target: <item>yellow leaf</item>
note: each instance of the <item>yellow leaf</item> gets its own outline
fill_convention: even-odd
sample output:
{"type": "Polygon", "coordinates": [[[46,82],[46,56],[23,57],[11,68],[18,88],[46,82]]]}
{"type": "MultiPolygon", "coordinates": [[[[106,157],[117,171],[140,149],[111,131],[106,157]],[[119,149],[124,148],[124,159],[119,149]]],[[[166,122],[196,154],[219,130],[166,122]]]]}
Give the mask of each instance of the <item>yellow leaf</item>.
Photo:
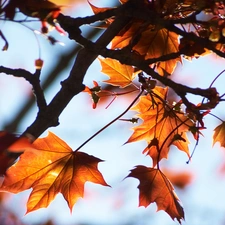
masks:
{"type": "Polygon", "coordinates": [[[99,58],[102,68],[101,72],[105,74],[110,77],[110,79],[103,82],[105,82],[115,86],[119,86],[122,88],[126,87],[126,86],[130,85],[135,77],[134,68],[131,66],[126,65],[122,64],[118,61],[110,58],[102,59],[99,58]]]}
{"type": "Polygon", "coordinates": [[[213,141],[213,145],[217,142],[219,142],[222,147],[225,147],[225,121],[223,122],[218,126],[214,129],[213,141]]]}
{"type": "Polygon", "coordinates": [[[71,211],[74,204],[75,204],[79,197],[83,197],[85,181],[88,181],[108,186],[101,174],[97,168],[97,164],[103,160],[101,160],[95,157],[82,152],[73,152],[71,148],[62,140],[54,134],[49,132],[48,137],[36,139],[32,147],[35,149],[27,149],[21,156],[18,162],[8,169],[2,186],[0,187],[0,191],[6,191],[16,193],[32,188],[33,189],[29,197],[27,205],[27,213],[48,206],[58,193],[61,193],[67,202],[71,211]]]}

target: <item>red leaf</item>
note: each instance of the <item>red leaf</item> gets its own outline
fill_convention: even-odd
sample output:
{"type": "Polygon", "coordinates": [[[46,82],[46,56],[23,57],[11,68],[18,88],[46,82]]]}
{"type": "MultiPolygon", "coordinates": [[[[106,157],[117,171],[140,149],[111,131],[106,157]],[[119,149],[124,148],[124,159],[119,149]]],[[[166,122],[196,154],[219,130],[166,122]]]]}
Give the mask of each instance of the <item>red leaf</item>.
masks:
{"type": "Polygon", "coordinates": [[[177,196],[174,191],[174,189],[172,185],[165,175],[158,169],[150,168],[143,166],[138,165],[135,169],[131,170],[131,173],[126,177],[133,177],[139,179],[140,183],[138,186],[140,192],[139,197],[139,206],[143,206],[146,207],[150,204],[154,202],[158,205],[158,210],[163,210],[168,213],[171,217],[173,219],[177,218],[176,219],[181,223],[181,219],[184,219],[184,214],[183,207],[180,205],[179,200],[177,196]]]}
{"type": "Polygon", "coordinates": [[[22,137],[17,137],[16,135],[9,133],[5,131],[0,131],[0,175],[4,175],[6,171],[14,162],[18,157],[20,155],[17,153],[22,153],[26,147],[31,147],[31,144],[30,139],[24,136],[22,137]]]}

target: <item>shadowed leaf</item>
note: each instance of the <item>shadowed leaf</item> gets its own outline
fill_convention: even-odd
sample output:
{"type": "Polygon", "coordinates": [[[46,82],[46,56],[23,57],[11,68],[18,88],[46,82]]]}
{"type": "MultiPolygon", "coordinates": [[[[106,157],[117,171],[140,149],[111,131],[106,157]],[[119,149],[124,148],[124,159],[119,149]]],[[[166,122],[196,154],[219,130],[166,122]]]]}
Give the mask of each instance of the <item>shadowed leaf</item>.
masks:
{"type": "Polygon", "coordinates": [[[6,170],[13,164],[18,157],[18,154],[16,153],[22,153],[25,149],[26,148],[31,147],[31,143],[29,138],[25,137],[18,137],[14,134],[9,133],[5,131],[0,131],[0,176],[5,174],[6,170]]]}
{"type": "Polygon", "coordinates": [[[183,208],[180,204],[179,199],[175,193],[172,185],[167,178],[160,170],[139,165],[135,169],[131,170],[131,173],[126,177],[132,177],[136,178],[141,182],[138,186],[139,192],[139,206],[147,207],[149,205],[154,202],[157,204],[158,210],[163,210],[170,215],[172,219],[177,219],[181,224],[181,220],[184,219],[184,213],[183,208]]]}

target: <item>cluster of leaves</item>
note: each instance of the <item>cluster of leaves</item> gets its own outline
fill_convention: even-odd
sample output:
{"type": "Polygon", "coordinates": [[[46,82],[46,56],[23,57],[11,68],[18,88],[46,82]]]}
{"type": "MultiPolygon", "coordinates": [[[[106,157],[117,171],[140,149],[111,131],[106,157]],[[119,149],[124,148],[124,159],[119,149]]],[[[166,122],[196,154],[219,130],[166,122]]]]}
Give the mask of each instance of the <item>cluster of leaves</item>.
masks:
{"type": "MultiPolygon", "coordinates": [[[[34,75],[26,71],[16,70],[1,67],[0,71],[26,78],[32,85],[37,98],[39,110],[37,118],[21,137],[17,137],[4,131],[0,132],[0,171],[4,178],[0,190],[15,193],[31,188],[33,189],[30,195],[27,205],[27,213],[48,206],[59,192],[63,195],[71,211],[79,196],[83,198],[84,184],[88,181],[108,186],[97,166],[102,160],[80,151],[85,144],[121,117],[129,110],[133,110],[138,113],[137,117],[126,121],[136,122],[138,117],[143,121],[133,128],[133,133],[126,143],[146,140],[146,146],[142,153],[152,158],[152,165],[148,167],[139,165],[132,169],[127,177],[137,178],[140,182],[139,187],[139,205],[146,207],[155,201],[159,210],[164,210],[173,218],[181,222],[184,217],[184,211],[170,181],[159,165],[161,161],[168,156],[171,146],[176,146],[178,150],[185,152],[190,159],[188,133],[193,134],[194,139],[198,141],[201,129],[206,129],[203,119],[223,100],[224,94],[219,95],[216,88],[212,87],[213,82],[208,89],[192,88],[174,82],[171,78],[177,63],[181,62],[183,57],[190,60],[213,52],[224,58],[225,8],[223,1],[189,0],[178,1],[178,0],[155,1],[141,0],[122,0],[120,6],[116,8],[99,8],[89,3],[95,15],[83,18],[71,18],[60,14],[60,7],[48,1],[42,0],[22,1],[11,0],[1,3],[1,11],[3,18],[13,20],[17,9],[22,13],[31,17],[36,17],[43,22],[42,32],[46,33],[46,22],[54,25],[56,18],[63,29],[68,33],[70,38],[83,46],[83,50],[78,54],[74,66],[68,79],[62,82],[62,88],[48,106],[39,82],[41,65],[34,75]],[[96,108],[101,98],[108,96],[116,96],[138,91],[138,95],[127,109],[120,115],[90,138],[82,145],[74,151],[62,140],[51,132],[44,138],[37,137],[50,127],[58,125],[58,117],[74,95],[82,91],[89,92],[93,101],[93,108],[96,108]],[[82,82],[87,69],[98,55],[103,56],[99,59],[103,71],[110,78],[104,82],[111,86],[117,86],[122,89],[132,86],[132,91],[119,92],[117,93],[102,89],[96,81],[93,88],[85,87],[82,82]],[[100,20],[105,24],[101,27],[107,30],[95,43],[83,37],[79,26],[94,23],[100,20]],[[202,96],[202,101],[195,105],[186,98],[187,93],[202,96]],[[176,103],[168,100],[168,90],[172,88],[180,99],[176,103]],[[196,17],[201,13],[206,13],[211,16],[203,21],[196,17]],[[12,165],[13,161],[19,156],[19,160],[12,165]],[[110,42],[110,48],[106,48],[110,42]]],[[[215,128],[213,143],[219,142],[224,147],[225,122],[221,120],[221,124],[215,128]]]]}

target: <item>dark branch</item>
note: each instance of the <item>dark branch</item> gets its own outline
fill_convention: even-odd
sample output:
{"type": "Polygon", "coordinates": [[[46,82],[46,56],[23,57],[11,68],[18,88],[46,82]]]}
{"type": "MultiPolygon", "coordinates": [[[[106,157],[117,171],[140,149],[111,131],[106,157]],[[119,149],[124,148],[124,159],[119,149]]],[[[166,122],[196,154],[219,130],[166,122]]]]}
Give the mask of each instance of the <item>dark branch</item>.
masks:
{"type": "MultiPolygon", "coordinates": [[[[43,113],[39,113],[36,119],[31,126],[26,129],[25,133],[31,134],[36,138],[42,134],[45,130],[52,126],[56,126],[59,124],[58,119],[59,116],[70,101],[74,96],[84,90],[83,79],[85,75],[87,70],[92,63],[96,58],[99,55],[91,49],[84,48],[79,51],[77,56],[72,69],[68,78],[61,83],[62,87],[52,100],[43,113]]],[[[110,42],[128,22],[129,22],[130,18],[116,17],[114,21],[108,28],[99,38],[96,42],[96,46],[101,46],[101,48],[105,48],[110,42]]],[[[63,23],[67,23],[63,19],[63,15],[59,16],[59,21],[62,27],[67,29],[66,31],[69,33],[73,33],[74,37],[75,38],[80,35],[78,31],[74,33],[74,27],[69,26],[63,23]]]]}
{"type": "Polygon", "coordinates": [[[40,78],[39,80],[41,70],[35,70],[37,71],[33,74],[23,69],[13,69],[0,66],[0,73],[4,73],[8,75],[14,75],[12,76],[23,78],[27,80],[32,86],[35,97],[36,97],[37,105],[40,111],[46,110],[45,109],[47,104],[46,103],[46,102],[43,91],[40,84],[40,78]]]}

